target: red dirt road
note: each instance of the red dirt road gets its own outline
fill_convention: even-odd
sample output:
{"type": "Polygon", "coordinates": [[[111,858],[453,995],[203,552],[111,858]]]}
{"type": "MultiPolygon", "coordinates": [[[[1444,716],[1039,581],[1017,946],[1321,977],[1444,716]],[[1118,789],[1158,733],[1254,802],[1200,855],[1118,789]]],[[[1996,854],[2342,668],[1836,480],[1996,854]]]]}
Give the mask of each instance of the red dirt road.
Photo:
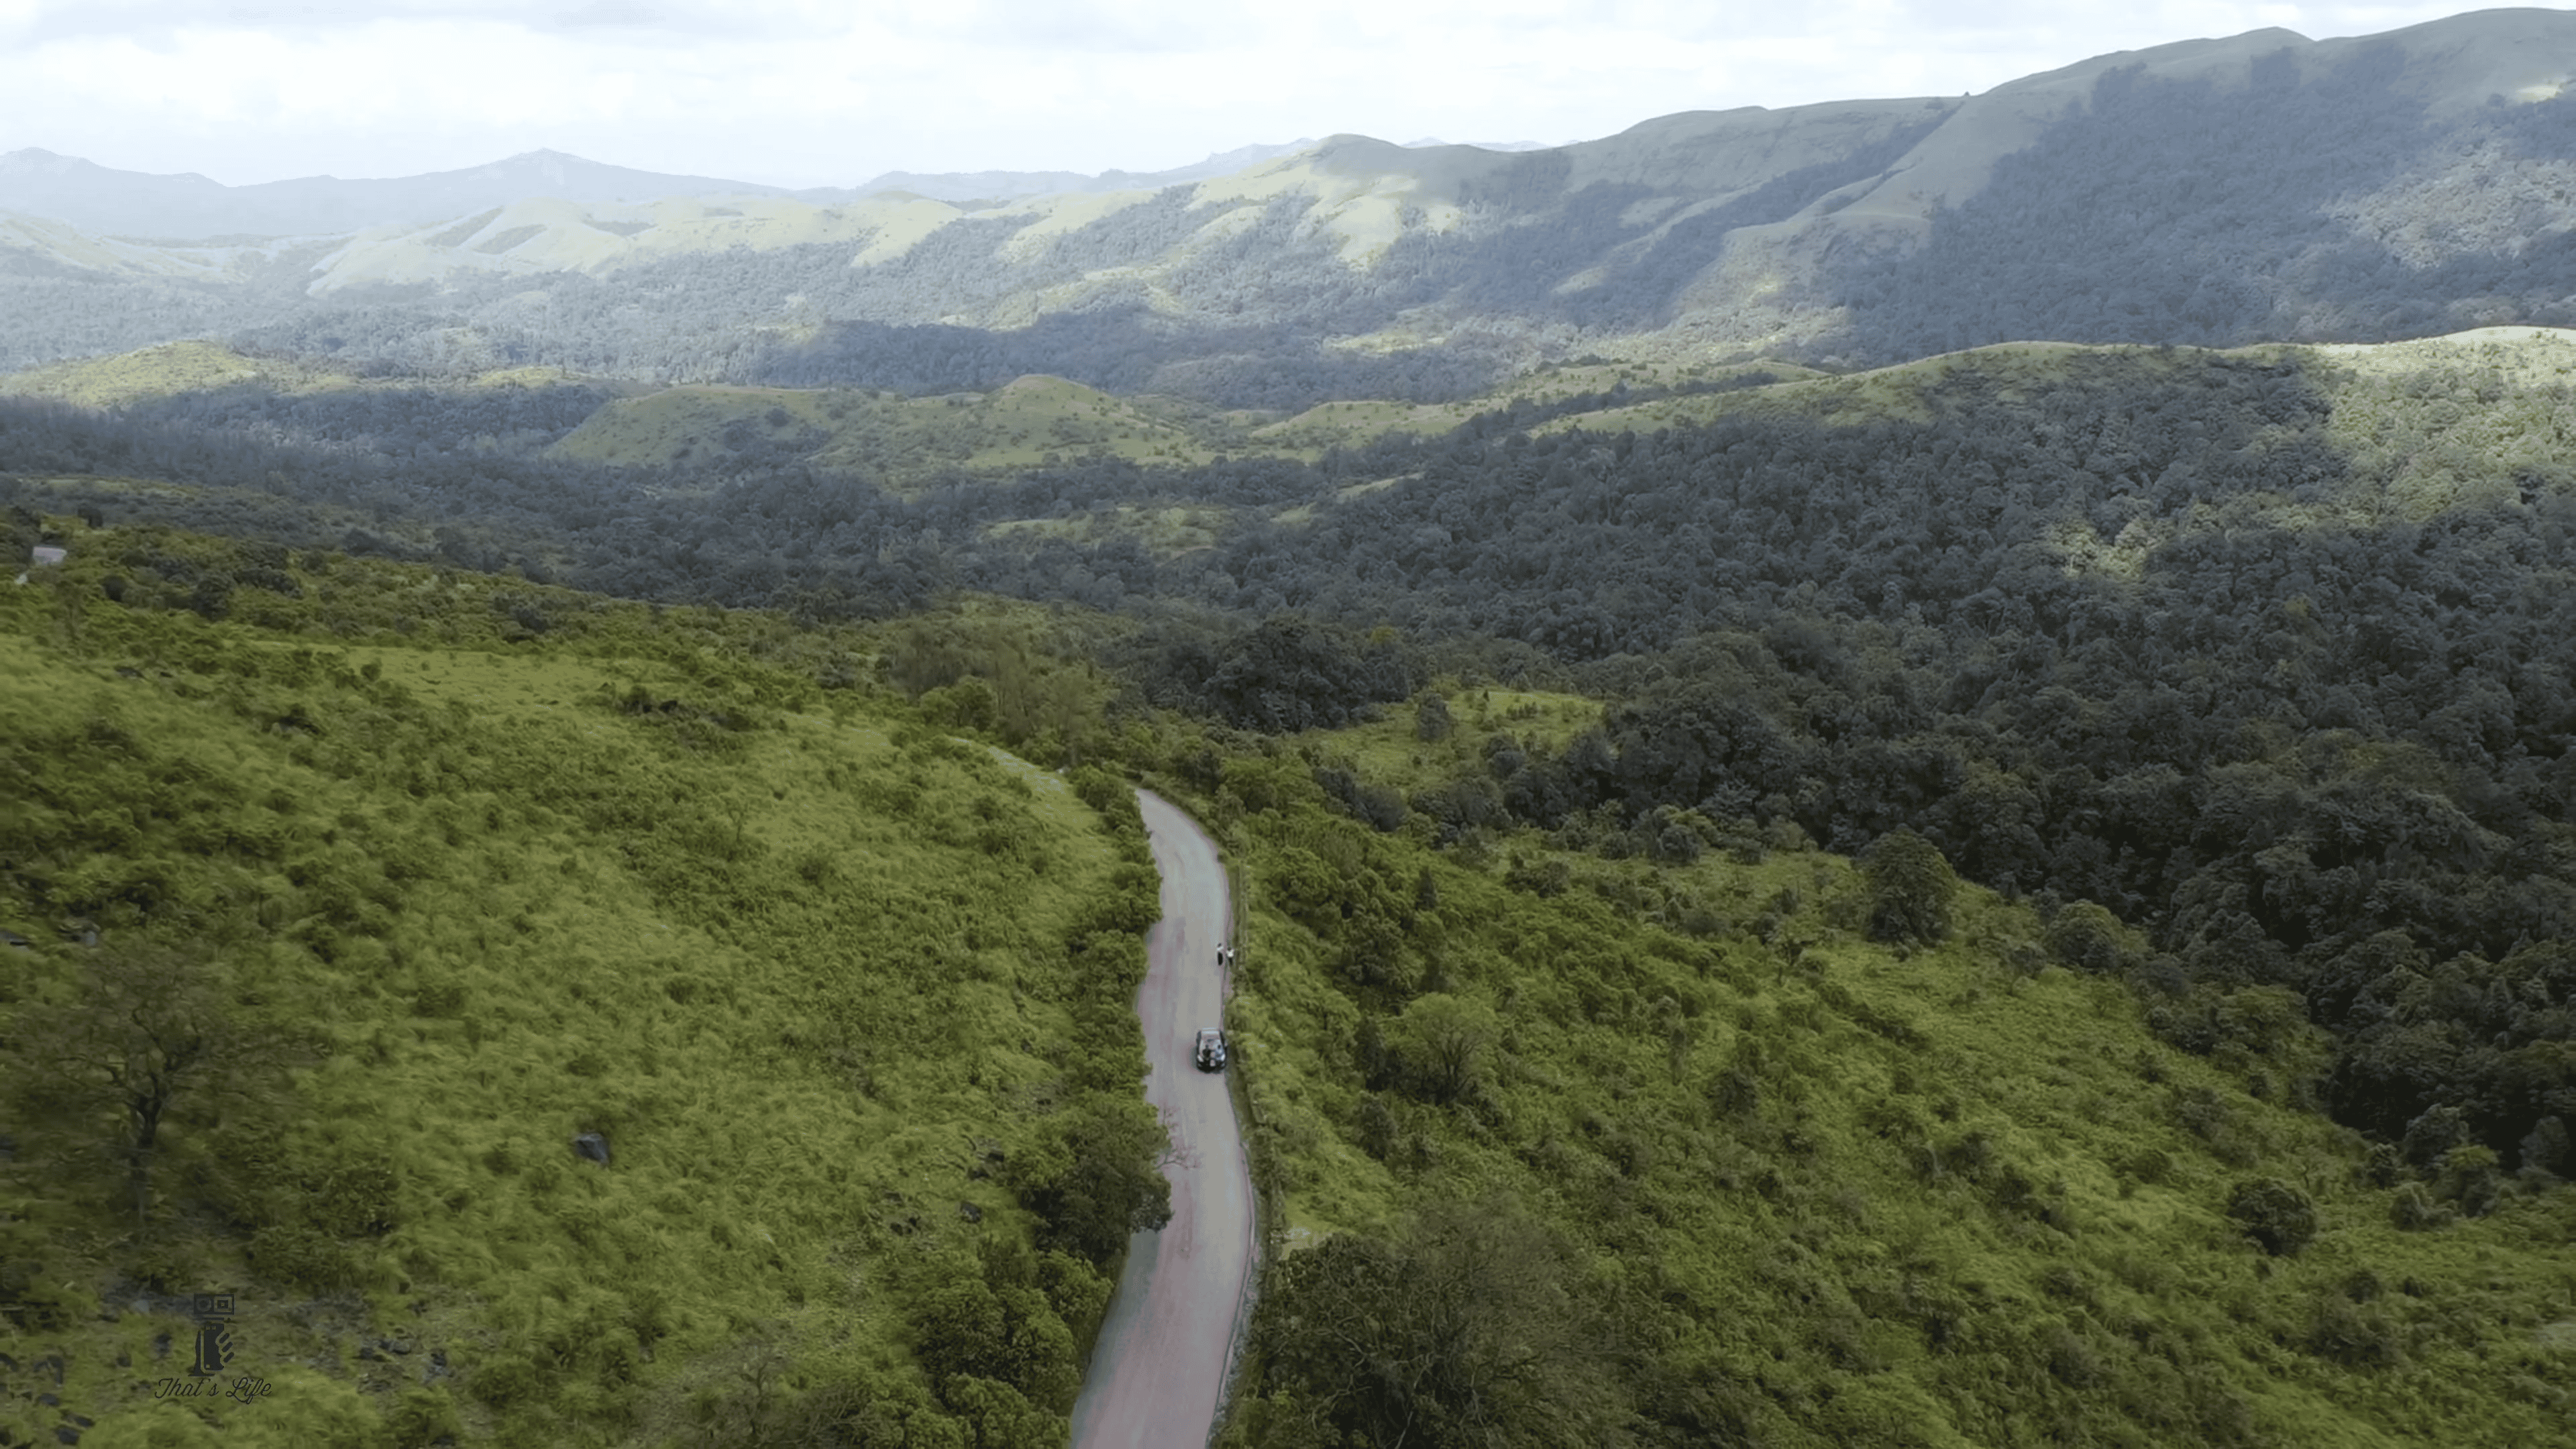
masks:
{"type": "Polygon", "coordinates": [[[1226,981],[1215,955],[1231,920],[1227,880],[1213,844],[1182,811],[1148,791],[1138,795],[1161,880],[1162,919],[1148,934],[1149,971],[1137,1001],[1150,1069],[1144,1092],[1169,1125],[1176,1159],[1165,1171],[1172,1185],[1173,1220],[1161,1231],[1135,1235],[1071,1420],[1075,1449],[1203,1449],[1218,1405],[1252,1258],[1253,1205],[1240,1132],[1223,1076],[1199,1071],[1191,1060],[1195,1034],[1200,1027],[1222,1025],[1226,981]]]}

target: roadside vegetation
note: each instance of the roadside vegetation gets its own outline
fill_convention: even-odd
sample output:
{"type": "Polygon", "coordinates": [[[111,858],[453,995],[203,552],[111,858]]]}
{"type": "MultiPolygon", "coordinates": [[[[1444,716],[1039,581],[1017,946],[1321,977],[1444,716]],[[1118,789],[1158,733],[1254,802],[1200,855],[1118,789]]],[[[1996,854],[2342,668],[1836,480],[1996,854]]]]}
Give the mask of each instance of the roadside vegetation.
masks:
{"type": "Polygon", "coordinates": [[[1258,1171],[1287,1204],[1255,1333],[1250,1389],[1228,1439],[1241,1445],[1558,1444],[1938,1445],[2547,1442],[2576,1398],[2576,1198],[2544,1171],[2507,1175],[2481,1146],[2410,1161],[2306,1110],[2334,1053],[2286,991],[2233,998],[2217,1039],[2191,1051],[2158,1036],[2147,1000],[2094,960],[2138,944],[2106,911],[2072,902],[2048,914],[1960,882],[1920,836],[1888,835],[1865,862],[1816,852],[1799,832],[1666,811],[1629,829],[1610,813],[1558,829],[1491,827],[1437,850],[1427,817],[1372,829],[1366,795],[1424,788],[1473,753],[1468,741],[1546,709],[1453,688],[1435,695],[1459,730],[1380,770],[1355,764],[1422,730],[1418,711],[1228,759],[1201,797],[1254,882],[1233,1036],[1256,1110],[1258,1171]]]}
{"type": "Polygon", "coordinates": [[[301,1445],[776,1443],[813,1431],[1015,1446],[1057,1442],[1129,1228],[1158,1214],[1160,1130],[1138,1099],[1143,1057],[1129,1004],[1158,895],[1131,798],[959,740],[873,676],[870,641],[717,610],[651,610],[490,578],[61,521],[74,561],[0,593],[0,922],[15,938],[0,972],[3,1418],[16,1442],[301,1445]],[[223,621],[109,579],[148,557],[251,580],[223,621]],[[193,1293],[234,1294],[236,1369],[190,1398],[193,1293]]]}

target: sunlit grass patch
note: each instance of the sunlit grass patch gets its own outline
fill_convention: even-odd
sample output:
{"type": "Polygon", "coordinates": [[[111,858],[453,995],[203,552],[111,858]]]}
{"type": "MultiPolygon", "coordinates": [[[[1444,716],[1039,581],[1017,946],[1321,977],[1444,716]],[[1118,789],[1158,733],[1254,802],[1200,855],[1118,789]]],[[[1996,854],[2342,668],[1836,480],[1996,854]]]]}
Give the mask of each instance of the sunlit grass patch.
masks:
{"type": "MultiPolygon", "coordinates": [[[[120,1237],[108,1178],[41,1175],[92,1149],[49,1134],[0,1171],[42,1206],[36,1257],[76,1295],[31,1330],[67,1353],[67,1399],[109,1424],[149,1404],[80,1307],[145,1272],[173,1293],[216,1282],[240,1285],[246,1352],[324,1361],[299,1410],[260,1417],[267,1403],[193,1413],[237,1443],[318,1442],[307,1409],[394,1419],[435,1352],[440,1402],[466,1436],[514,1442],[655,1442],[742,1388],[728,1366],[753,1342],[799,1373],[851,1372],[944,1416],[911,1364],[912,1256],[1037,1235],[1014,1163],[1036,1160],[1076,1091],[1131,1092],[1133,903],[1106,882],[1126,856],[1062,779],[924,725],[896,697],[848,688],[850,639],[807,636],[748,616],[604,606],[573,594],[399,566],[296,560],[330,580],[332,609],[403,609],[416,625],[352,645],[101,601],[70,638],[50,593],[0,598],[0,718],[24,871],[0,898],[0,925],[38,935],[43,999],[78,996],[82,948],[50,944],[57,918],[93,920],[106,944],[202,937],[245,1018],[277,1024],[293,1049],[239,1097],[182,1099],[163,1137],[148,1222],[120,1237]],[[407,1341],[403,1376],[376,1343],[407,1341]],[[845,678],[835,694],[798,668],[845,678]]],[[[1088,1313],[1090,1266],[1057,1273],[1069,1312],[1088,1313]]],[[[93,578],[113,557],[84,557],[67,578],[93,578]]],[[[0,997],[1,1025],[35,997],[0,997]]]]}

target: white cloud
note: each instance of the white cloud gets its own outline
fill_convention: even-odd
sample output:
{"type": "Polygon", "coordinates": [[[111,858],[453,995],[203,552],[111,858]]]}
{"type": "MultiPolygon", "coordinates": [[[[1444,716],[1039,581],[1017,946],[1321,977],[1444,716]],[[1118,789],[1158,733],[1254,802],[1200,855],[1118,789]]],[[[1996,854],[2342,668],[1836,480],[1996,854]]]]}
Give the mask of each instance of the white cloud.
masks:
{"type": "Polygon", "coordinates": [[[987,0],[877,8],[783,0],[379,0],[354,5],[256,0],[221,8],[163,0],[0,0],[0,150],[33,145],[137,170],[198,170],[233,184],[302,174],[385,175],[464,166],[543,146],[634,166],[794,185],[850,184],[887,169],[1155,169],[1251,141],[1342,132],[1563,140],[1606,134],[1669,111],[1973,91],[2108,51],[2280,25],[2318,38],[2396,28],[2448,14],[2442,6],[1999,1],[1970,9],[1920,0],[1861,0],[1824,9],[1682,0],[1435,0],[1419,5],[1360,0],[1224,9],[1176,0],[987,0]]]}

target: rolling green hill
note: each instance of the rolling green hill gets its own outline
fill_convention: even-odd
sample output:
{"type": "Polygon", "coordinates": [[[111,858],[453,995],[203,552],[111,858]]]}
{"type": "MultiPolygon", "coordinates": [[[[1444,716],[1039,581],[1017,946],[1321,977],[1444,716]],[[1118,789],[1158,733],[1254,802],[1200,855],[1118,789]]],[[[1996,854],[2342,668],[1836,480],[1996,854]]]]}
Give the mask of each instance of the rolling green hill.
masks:
{"type": "MultiPolygon", "coordinates": [[[[253,357],[211,342],[196,340],[166,344],[119,355],[56,363],[0,377],[0,395],[52,399],[93,408],[112,408],[191,394],[246,389],[288,396],[369,386],[367,380],[344,371],[306,366],[290,360],[253,357]]],[[[556,368],[499,369],[465,380],[464,387],[534,387],[577,381],[556,368]]],[[[379,390],[396,384],[376,381],[379,390]]]]}
{"type": "Polygon", "coordinates": [[[1233,1025],[1279,1252],[1257,1324],[1250,1395],[1227,1443],[1356,1443],[1914,1445],[2550,1442],[2576,1392],[2576,1197],[2544,1176],[2504,1180],[2481,1148],[2420,1180],[2296,1105],[2331,1055],[2286,994],[2242,1002],[2216,1049],[2194,1056],[2159,1038],[2128,987],[2070,964],[2137,945],[2098,909],[2038,914],[1929,874],[1815,852],[1797,835],[1669,813],[1628,832],[1613,811],[1553,833],[1501,831],[1435,854],[1422,823],[1381,835],[1342,815],[1312,781],[1353,770],[1364,788],[1424,788],[1475,769],[1489,731],[1543,725],[1548,701],[1454,687],[1440,695],[1455,734],[1426,741],[1412,705],[1371,726],[1306,736],[1269,758],[1230,758],[1203,799],[1253,883],[1233,1025]],[[1915,893],[1944,902],[1923,930],[1890,929],[1886,902],[1915,893]]]}
{"type": "Polygon", "coordinates": [[[906,399],[864,392],[708,386],[671,388],[610,404],[552,447],[556,457],[619,466],[708,468],[744,451],[771,446],[821,466],[909,484],[951,469],[987,473],[1029,469],[1058,458],[1119,458],[1176,465],[1207,462],[1227,428],[1204,410],[1158,398],[1119,398],[1054,377],[1021,377],[992,392],[906,399]]]}
{"type": "Polygon", "coordinates": [[[90,1423],[86,1444],[761,1443],[823,1418],[1020,1444],[1057,1436],[1127,1228],[1122,1192],[1157,1151],[1127,997],[1156,906],[1131,807],[1102,818],[1058,775],[942,732],[863,681],[869,641],[716,610],[667,613],[504,580],[231,546],[150,529],[73,530],[71,564],[0,592],[0,921],[17,937],[0,1002],[5,1058],[0,1419],[22,1443],[90,1423]],[[146,554],[244,570],[260,584],[226,622],[98,596],[102,577],[146,554]],[[234,1294],[235,1360],[207,1394],[190,1398],[191,1293],[234,1294]],[[984,1311],[1009,1327],[1008,1348],[951,1323],[984,1311]],[[581,1133],[604,1140],[605,1164],[575,1151],[581,1133]]]}

